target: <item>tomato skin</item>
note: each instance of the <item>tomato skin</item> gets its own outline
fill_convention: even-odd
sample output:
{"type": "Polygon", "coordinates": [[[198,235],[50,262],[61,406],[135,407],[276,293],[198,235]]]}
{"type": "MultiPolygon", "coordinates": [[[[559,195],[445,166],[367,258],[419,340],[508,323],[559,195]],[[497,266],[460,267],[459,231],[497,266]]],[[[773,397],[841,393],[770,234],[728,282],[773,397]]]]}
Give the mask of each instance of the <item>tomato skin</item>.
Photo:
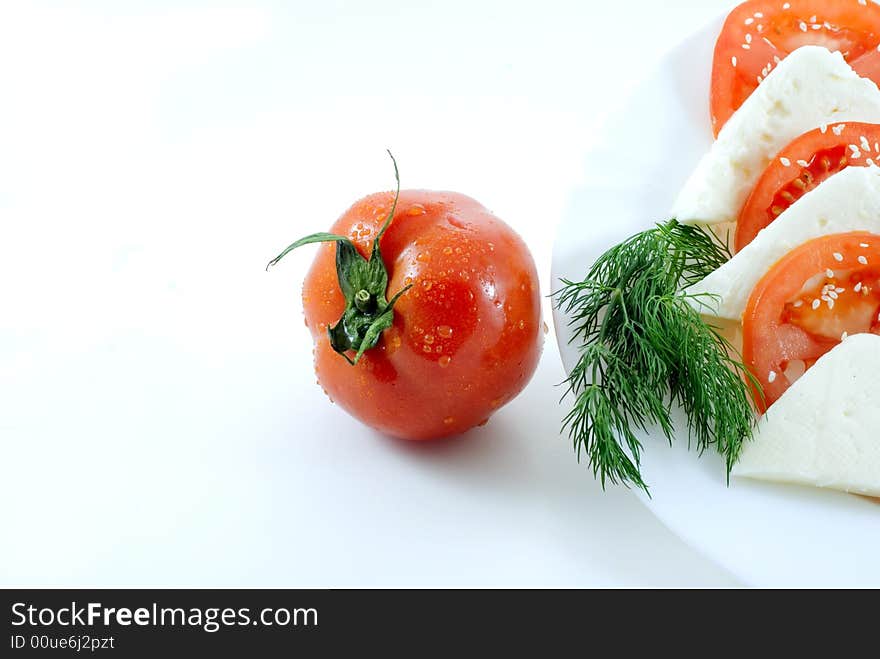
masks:
{"type": "Polygon", "coordinates": [[[710,101],[713,130],[716,136],[727,121],[759,84],[759,76],[763,79],[787,54],[804,45],[824,46],[832,51],[840,51],[858,73],[880,83],[880,62],[877,58],[876,48],[880,42],[880,6],[870,0],[863,4],[858,0],[750,0],[734,8],[726,19],[714,51],[710,101]]]}
{"type": "Polygon", "coordinates": [[[760,385],[760,390],[756,390],[756,402],[760,411],[765,411],[791,386],[785,372],[791,362],[802,362],[806,369],[840,342],[844,331],[851,335],[865,332],[880,333],[880,236],[865,231],[824,236],[810,241],[791,251],[769,270],[753,290],[743,317],[743,360],[760,385]],[[834,296],[822,296],[826,285],[832,285],[834,296]]]}
{"type": "Polygon", "coordinates": [[[735,251],[739,251],[752,241],[758,233],[799,198],[846,167],[880,164],[880,125],[855,122],[844,122],[812,130],[797,138],[779,152],[760,177],[738,217],[735,236],[735,251]],[[866,140],[869,149],[865,151],[863,144],[866,140]]]}
{"type": "MultiPolygon", "coordinates": [[[[412,440],[424,440],[458,434],[482,423],[523,389],[535,371],[543,343],[540,293],[535,265],[525,243],[509,227],[474,200],[459,193],[409,190],[401,191],[394,218],[379,244],[389,275],[388,298],[411,283],[413,287],[396,303],[394,321],[375,348],[367,351],[354,367],[330,347],[326,329],[340,318],[346,304],[337,280],[334,244],[322,244],[304,283],[303,298],[306,321],[315,342],[315,366],[319,382],[331,399],[360,421],[385,434],[412,440]]],[[[376,193],[356,202],[329,231],[350,237],[365,258],[393,203],[393,193],[376,193]]]]}

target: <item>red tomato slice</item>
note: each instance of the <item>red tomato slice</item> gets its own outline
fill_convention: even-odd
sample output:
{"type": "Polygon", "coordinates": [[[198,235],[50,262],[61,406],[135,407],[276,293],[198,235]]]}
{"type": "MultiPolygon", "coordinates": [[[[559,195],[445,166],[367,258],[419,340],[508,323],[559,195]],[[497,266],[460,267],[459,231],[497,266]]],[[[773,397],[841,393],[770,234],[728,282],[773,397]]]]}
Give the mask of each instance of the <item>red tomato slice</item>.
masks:
{"type": "Polygon", "coordinates": [[[831,125],[811,131],[797,138],[782,150],[764,171],[739,215],[735,236],[735,250],[739,251],[753,240],[759,232],[802,196],[836,173],[849,166],[866,166],[870,164],[880,164],[880,125],[852,122],[831,125]]]}
{"type": "Polygon", "coordinates": [[[880,236],[866,232],[852,232],[821,237],[805,243],[782,258],[757,284],[749,300],[743,319],[743,359],[761,386],[763,397],[756,395],[756,402],[762,412],[776,401],[801,374],[848,335],[867,332],[880,333],[880,236]]]}
{"type": "Polygon", "coordinates": [[[736,7],[729,15],[716,44],[713,63],[710,100],[713,129],[716,134],[764,78],[787,54],[804,45],[818,45],[841,53],[860,74],[880,83],[880,56],[876,49],[880,41],[880,6],[869,0],[750,0],[736,7]]]}

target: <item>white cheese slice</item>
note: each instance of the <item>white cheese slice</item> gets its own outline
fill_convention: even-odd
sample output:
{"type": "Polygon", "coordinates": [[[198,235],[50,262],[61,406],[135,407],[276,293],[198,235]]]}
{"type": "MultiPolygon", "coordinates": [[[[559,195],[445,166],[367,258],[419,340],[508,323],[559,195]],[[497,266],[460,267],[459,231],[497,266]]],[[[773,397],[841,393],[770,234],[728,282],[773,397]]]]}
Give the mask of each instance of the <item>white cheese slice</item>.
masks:
{"type": "Polygon", "coordinates": [[[672,216],[684,223],[713,224],[735,220],[760,175],[772,159],[795,138],[810,130],[829,124],[848,121],[880,122],[880,92],[874,82],[860,77],[850,68],[841,55],[816,46],[804,46],[792,52],[778,64],[723,127],[709,152],[704,156],[680,193],[672,209],[672,216]]]}
{"type": "Polygon", "coordinates": [[[880,496],[880,387],[877,382],[880,371],[880,335],[860,334],[850,337],[821,358],[776,401],[760,421],[752,440],[745,444],[740,458],[732,472],[737,477],[814,486],[873,496],[880,496]]]}
{"type": "Polygon", "coordinates": [[[755,286],[771,267],[790,251],[810,240],[824,235],[854,231],[867,231],[880,234],[880,166],[848,167],[803,196],[758,234],[753,241],[739,252],[729,261],[687,291],[692,294],[710,293],[718,297],[712,300],[704,298],[705,304],[693,302],[701,313],[739,321],[755,286]]]}

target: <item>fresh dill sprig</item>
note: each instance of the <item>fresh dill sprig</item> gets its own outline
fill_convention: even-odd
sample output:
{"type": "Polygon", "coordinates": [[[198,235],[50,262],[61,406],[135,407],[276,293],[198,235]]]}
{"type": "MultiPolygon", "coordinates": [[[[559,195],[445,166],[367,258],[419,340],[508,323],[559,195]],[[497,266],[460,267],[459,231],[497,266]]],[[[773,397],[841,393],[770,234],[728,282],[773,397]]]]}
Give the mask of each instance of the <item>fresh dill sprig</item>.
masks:
{"type": "Polygon", "coordinates": [[[671,409],[679,404],[687,415],[690,438],[701,453],[713,445],[725,458],[728,474],[739,455],[743,441],[751,435],[755,420],[746,379],[753,379],[729,342],[700,316],[699,308],[709,308],[715,301],[712,296],[687,294],[687,289],[731,258],[727,244],[710,231],[669,220],[614,246],[596,261],[583,281],[562,280],[563,287],[554,294],[558,307],[569,316],[573,334],[571,341],[581,343],[580,357],[567,380],[567,393],[574,395],[574,405],[563,421],[579,457],[585,452],[593,473],[605,487],[606,480],[649,490],[640,473],[641,444],[635,432],[657,426],[671,443],[674,433],[671,409]]]}

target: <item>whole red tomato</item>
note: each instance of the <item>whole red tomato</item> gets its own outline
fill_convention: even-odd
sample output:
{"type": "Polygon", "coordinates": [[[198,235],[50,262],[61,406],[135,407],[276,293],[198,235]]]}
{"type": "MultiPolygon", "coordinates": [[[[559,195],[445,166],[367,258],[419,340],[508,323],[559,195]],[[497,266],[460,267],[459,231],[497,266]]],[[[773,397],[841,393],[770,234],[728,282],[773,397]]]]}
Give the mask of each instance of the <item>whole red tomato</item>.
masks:
{"type": "Polygon", "coordinates": [[[521,237],[472,198],[453,192],[401,190],[395,206],[395,192],[375,193],[355,203],[331,228],[333,236],[324,233],[297,243],[336,240],[336,244],[322,244],[304,283],[303,298],[306,322],[314,337],[316,373],[328,396],[360,421],[386,434],[417,441],[456,434],[486,422],[495,411],[515,397],[529,381],[537,365],[543,341],[540,295],[534,262],[521,237]],[[371,305],[363,273],[347,274],[345,261],[355,259],[361,272],[378,256],[387,270],[387,283],[380,280],[372,293],[380,302],[371,305]],[[386,289],[388,299],[402,292],[385,315],[373,348],[367,345],[360,357],[349,339],[383,314],[386,289]],[[393,217],[381,233],[394,206],[393,217]],[[372,254],[377,236],[379,250],[372,254]]]}

